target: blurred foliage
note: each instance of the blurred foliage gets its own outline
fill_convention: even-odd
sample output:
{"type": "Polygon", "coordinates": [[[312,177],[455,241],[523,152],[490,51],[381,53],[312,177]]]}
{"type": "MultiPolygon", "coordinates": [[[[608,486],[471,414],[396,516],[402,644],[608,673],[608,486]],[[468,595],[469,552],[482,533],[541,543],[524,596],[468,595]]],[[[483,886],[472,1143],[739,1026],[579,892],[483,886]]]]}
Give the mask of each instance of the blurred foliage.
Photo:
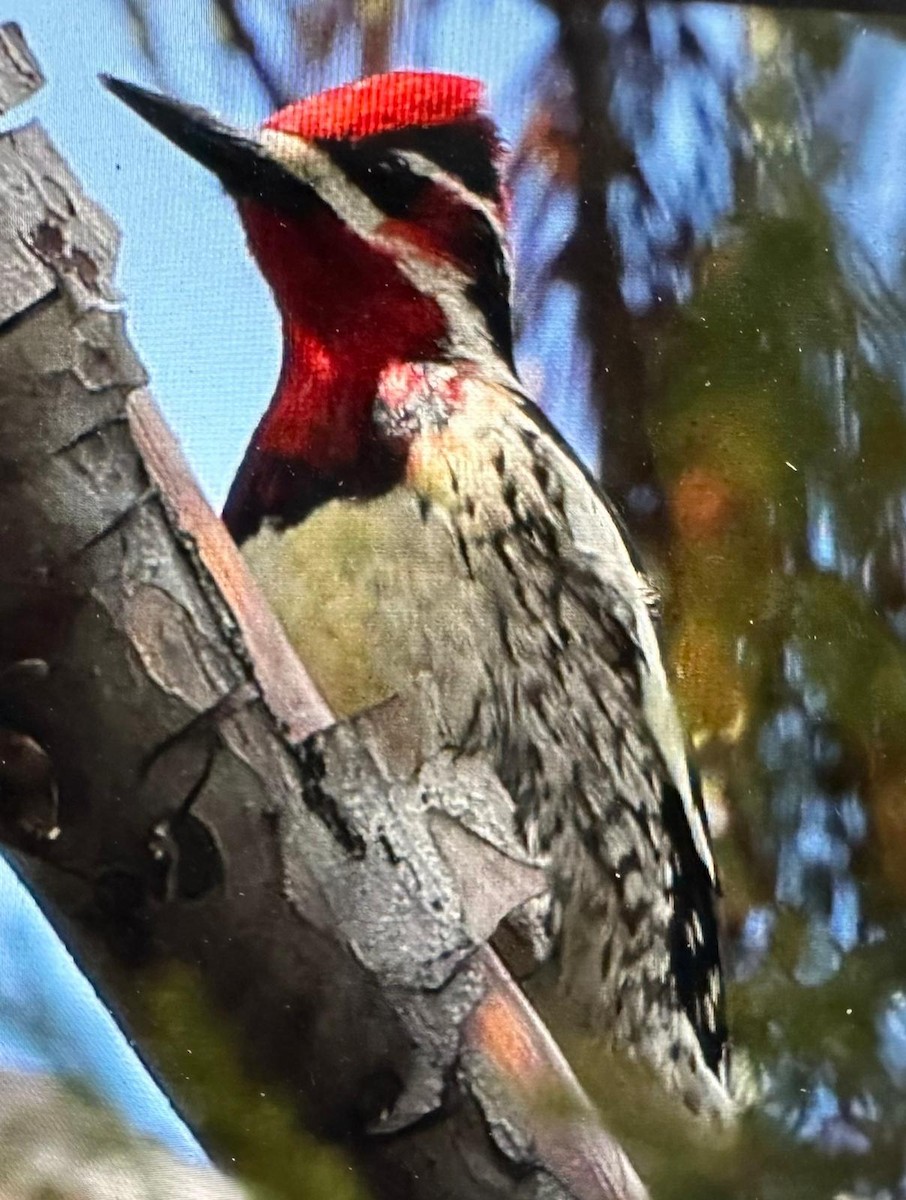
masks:
{"type": "Polygon", "coordinates": [[[240,1043],[225,1017],[207,1000],[204,984],[190,968],[174,963],[145,981],[146,1036],[165,1078],[181,1079],[180,1098],[191,1115],[191,1125],[222,1167],[228,1167],[265,1200],[366,1200],[368,1193],[340,1151],[312,1136],[303,1126],[297,1096],[283,1092],[269,1081],[255,1076],[255,1067],[242,1055],[240,1043]]]}
{"type": "Polygon", "coordinates": [[[736,210],[701,263],[693,300],[678,312],[656,348],[661,385],[647,418],[672,525],[667,560],[671,665],[723,835],[720,844],[736,978],[731,985],[731,1025],[736,1043],[760,1082],[760,1109],[780,1145],[793,1134],[797,1154],[764,1157],[762,1169],[731,1195],[822,1195],[839,1188],[898,1195],[903,1175],[904,1079],[889,1069],[891,1031],[884,1015],[902,987],[906,888],[906,650],[902,638],[906,407],[894,363],[886,352],[906,318],[899,300],[884,293],[830,210],[825,186],[839,160],[839,150],[814,122],[814,102],[843,59],[854,24],[832,14],[759,13],[750,19],[757,72],[741,101],[752,135],[752,156],[740,174],[736,210]]]}
{"type": "MultiPolygon", "coordinates": [[[[736,1075],[756,1099],[731,1146],[706,1145],[631,1086],[609,1065],[588,1069],[595,1051],[583,1045],[572,1055],[593,1094],[660,1196],[900,1195],[903,1190],[906,1063],[903,982],[906,882],[906,436],[901,350],[905,311],[831,207],[828,189],[848,150],[817,117],[822,97],[840,73],[863,27],[854,19],[827,12],[747,11],[748,70],[723,73],[725,110],[735,121],[687,126],[697,148],[726,163],[727,144],[736,145],[734,203],[709,232],[710,245],[679,236],[692,199],[661,189],[662,228],[675,219],[676,238],[648,238],[646,279],[692,278],[652,320],[636,306],[620,326],[644,351],[634,380],[597,380],[607,460],[639,462],[639,428],[650,446],[650,475],[664,500],[661,537],[627,495],[618,496],[631,527],[645,540],[664,593],[670,664],[700,764],[723,873],[736,1075]]],[[[665,6],[592,5],[619,61],[597,99],[616,148],[597,184],[628,174],[653,204],[659,192],[639,171],[645,140],[670,114],[658,108],[666,76],[702,69],[701,49],[665,22],[665,6]],[[647,88],[651,103],[633,124],[619,115],[647,88]]],[[[554,102],[531,115],[523,148],[563,192],[581,188],[589,141],[583,136],[580,92],[563,89],[591,69],[561,37],[559,72],[547,89],[554,102]]],[[[619,264],[627,271],[639,253],[623,236],[619,264]]],[[[593,268],[571,278],[578,289],[598,286],[593,268]]],[[[599,268],[611,255],[598,215],[599,268]]],[[[587,320],[578,326],[587,340],[608,338],[587,320]]]]}

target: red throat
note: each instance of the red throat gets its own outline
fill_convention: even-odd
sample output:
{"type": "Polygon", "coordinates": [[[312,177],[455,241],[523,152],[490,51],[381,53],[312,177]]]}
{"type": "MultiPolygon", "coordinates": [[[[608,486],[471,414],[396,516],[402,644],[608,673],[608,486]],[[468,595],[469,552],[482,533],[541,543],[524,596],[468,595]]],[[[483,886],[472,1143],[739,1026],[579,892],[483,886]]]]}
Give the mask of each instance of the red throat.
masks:
{"type": "Polygon", "coordinates": [[[321,471],[340,473],[358,463],[368,448],[369,420],[380,373],[391,361],[430,358],[437,350],[444,335],[444,320],[438,305],[420,293],[402,276],[391,257],[364,243],[325,207],[296,218],[247,200],[241,206],[250,246],[274,292],[283,319],[284,361],[277,392],[259,427],[255,441],[258,449],[291,460],[301,460],[321,471]]]}

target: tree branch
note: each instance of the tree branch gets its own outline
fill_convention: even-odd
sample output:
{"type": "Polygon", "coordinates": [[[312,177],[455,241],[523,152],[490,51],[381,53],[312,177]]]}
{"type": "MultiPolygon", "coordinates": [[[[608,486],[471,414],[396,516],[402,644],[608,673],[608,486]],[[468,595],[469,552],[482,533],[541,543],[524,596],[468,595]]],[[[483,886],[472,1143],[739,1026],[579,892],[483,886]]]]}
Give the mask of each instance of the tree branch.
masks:
{"type": "Polygon", "coordinates": [[[661,516],[661,491],[643,416],[651,402],[651,384],[642,336],[647,321],[631,316],[621,294],[619,249],[608,221],[608,184],[620,170],[632,171],[633,165],[610,120],[611,51],[601,19],[602,0],[543,0],[558,22],[558,50],[572,84],[577,123],[576,223],[560,261],[560,272],[576,287],[579,298],[579,325],[590,354],[590,387],[601,433],[600,472],[602,482],[637,536],[649,537],[658,530],[661,516]],[[632,498],[646,488],[646,505],[634,505],[632,498]]]}

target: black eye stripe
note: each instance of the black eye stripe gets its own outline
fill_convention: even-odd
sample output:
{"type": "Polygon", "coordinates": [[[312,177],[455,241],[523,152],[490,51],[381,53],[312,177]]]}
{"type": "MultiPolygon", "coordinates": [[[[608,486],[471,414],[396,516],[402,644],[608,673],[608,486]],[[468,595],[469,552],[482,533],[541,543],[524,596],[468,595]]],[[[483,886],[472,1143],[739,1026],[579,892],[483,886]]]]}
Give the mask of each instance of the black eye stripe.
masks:
{"type": "Polygon", "coordinates": [[[498,151],[496,135],[490,121],[479,118],[466,123],[404,129],[391,134],[377,136],[387,139],[395,149],[416,152],[459,181],[469,190],[481,198],[500,202],[500,181],[496,162],[498,151]]]}
{"type": "Polygon", "coordinates": [[[404,155],[408,152],[418,154],[483,200],[500,201],[500,182],[496,164],[497,142],[490,122],[476,120],[472,122],[430,127],[415,127],[372,136],[355,141],[320,139],[317,144],[346,175],[356,185],[388,216],[403,217],[430,181],[406,161],[404,155]]]}
{"type": "Polygon", "coordinates": [[[385,215],[392,218],[405,218],[431,181],[413,169],[395,150],[385,146],[371,146],[364,142],[354,143],[322,139],[318,145],[351,182],[385,215]]]}

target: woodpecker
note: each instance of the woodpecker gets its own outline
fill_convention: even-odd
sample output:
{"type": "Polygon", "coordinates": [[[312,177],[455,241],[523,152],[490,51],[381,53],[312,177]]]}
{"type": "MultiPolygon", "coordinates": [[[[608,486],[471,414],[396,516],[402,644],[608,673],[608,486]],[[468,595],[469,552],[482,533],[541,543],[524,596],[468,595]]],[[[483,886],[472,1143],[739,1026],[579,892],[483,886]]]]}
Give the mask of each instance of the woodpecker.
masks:
{"type": "Polygon", "coordinates": [[[236,202],[252,254],[270,285],[282,318],[284,350],[280,379],[229,493],[223,516],[324,697],[341,717],[406,693],[427,673],[441,699],[443,743],[490,757],[513,802],[519,829],[529,848],[548,857],[552,878],[551,953],[561,992],[587,1029],[618,1050],[649,1063],[666,1086],[697,1113],[730,1115],[713,860],[657,642],[649,591],[613,508],[522,387],[514,366],[503,151],[477,81],[448,74],[400,70],[335,88],[285,106],[250,133],[231,127],[201,110],[106,76],[105,86],[216,175],[236,202]]]}

